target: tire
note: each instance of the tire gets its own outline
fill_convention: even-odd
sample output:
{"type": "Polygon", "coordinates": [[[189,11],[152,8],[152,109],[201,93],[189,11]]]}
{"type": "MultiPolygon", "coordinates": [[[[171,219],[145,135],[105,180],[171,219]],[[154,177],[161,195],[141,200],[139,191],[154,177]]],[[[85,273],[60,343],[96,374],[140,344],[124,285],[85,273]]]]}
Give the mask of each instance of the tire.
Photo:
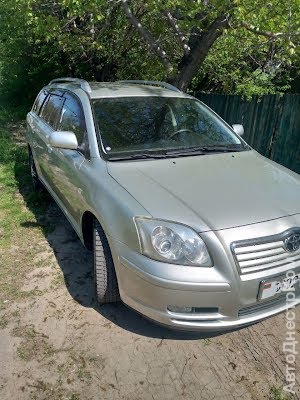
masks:
{"type": "Polygon", "coordinates": [[[94,263],[94,275],[96,298],[99,304],[103,304],[108,303],[112,303],[120,300],[117,278],[111,253],[107,239],[103,230],[101,226],[97,220],[94,220],[93,233],[93,241],[94,263]]]}
{"type": "Polygon", "coordinates": [[[29,150],[29,163],[30,171],[32,186],[33,191],[39,193],[43,191],[44,189],[44,187],[40,181],[38,177],[38,176],[35,164],[31,150],[29,150]]]}

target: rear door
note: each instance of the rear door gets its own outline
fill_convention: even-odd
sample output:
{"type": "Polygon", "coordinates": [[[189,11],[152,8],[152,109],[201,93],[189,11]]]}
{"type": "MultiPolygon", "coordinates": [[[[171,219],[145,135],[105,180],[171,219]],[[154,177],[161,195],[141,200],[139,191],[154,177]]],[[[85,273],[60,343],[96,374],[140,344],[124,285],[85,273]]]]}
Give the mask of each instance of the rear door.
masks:
{"type": "Polygon", "coordinates": [[[39,167],[39,161],[42,154],[45,149],[45,136],[40,128],[40,119],[39,115],[43,106],[49,95],[46,89],[41,90],[36,99],[31,111],[27,116],[27,141],[29,145],[35,161],[35,163],[39,176],[42,177],[42,174],[39,167]]]}
{"type": "Polygon", "coordinates": [[[32,135],[34,139],[32,141],[32,146],[39,177],[47,186],[53,189],[53,175],[51,171],[50,164],[52,148],[49,144],[49,138],[51,134],[56,128],[58,120],[64,99],[62,98],[63,92],[56,90],[47,94],[41,106],[35,104],[33,110],[37,107],[35,112],[33,112],[32,129],[32,135]]]}

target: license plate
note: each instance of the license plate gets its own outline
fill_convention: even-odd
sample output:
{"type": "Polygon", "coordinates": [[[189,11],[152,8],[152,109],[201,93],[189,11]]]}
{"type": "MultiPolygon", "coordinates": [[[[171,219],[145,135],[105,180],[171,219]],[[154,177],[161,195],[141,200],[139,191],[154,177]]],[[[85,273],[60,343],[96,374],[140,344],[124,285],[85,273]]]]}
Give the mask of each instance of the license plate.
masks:
{"type": "Polygon", "coordinates": [[[290,290],[294,287],[296,283],[300,282],[300,272],[292,277],[280,278],[275,279],[270,281],[262,281],[260,284],[258,299],[261,300],[272,297],[281,293],[281,292],[285,292],[290,290]]]}

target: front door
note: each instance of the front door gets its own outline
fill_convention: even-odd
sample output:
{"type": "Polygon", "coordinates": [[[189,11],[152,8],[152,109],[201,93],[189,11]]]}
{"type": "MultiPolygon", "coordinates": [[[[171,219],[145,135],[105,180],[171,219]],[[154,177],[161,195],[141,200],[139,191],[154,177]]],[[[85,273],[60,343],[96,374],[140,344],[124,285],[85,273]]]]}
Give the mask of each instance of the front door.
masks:
{"type": "Polygon", "coordinates": [[[57,125],[57,131],[71,131],[75,133],[78,143],[78,150],[72,150],[52,148],[50,167],[52,172],[55,192],[63,206],[64,210],[70,219],[77,225],[81,217],[80,212],[84,207],[85,199],[88,194],[88,180],[87,178],[88,172],[91,167],[89,157],[89,146],[86,129],[85,118],[83,110],[79,98],[71,93],[65,93],[63,105],[61,111],[57,125]]]}

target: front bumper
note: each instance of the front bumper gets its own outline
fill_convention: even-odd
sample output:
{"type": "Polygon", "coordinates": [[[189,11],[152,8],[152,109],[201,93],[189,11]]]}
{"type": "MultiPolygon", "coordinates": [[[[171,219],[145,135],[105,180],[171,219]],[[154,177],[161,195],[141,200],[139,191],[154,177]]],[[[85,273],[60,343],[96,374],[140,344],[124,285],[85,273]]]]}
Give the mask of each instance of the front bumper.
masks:
{"type": "MultiPolygon", "coordinates": [[[[285,294],[263,301],[257,301],[258,288],[261,278],[245,282],[238,282],[239,277],[233,273],[231,279],[227,278],[214,268],[188,267],[171,265],[152,260],[129,249],[126,245],[114,241],[112,245],[121,298],[123,302],[143,315],[152,320],[172,328],[190,331],[222,331],[244,326],[266,318],[295,306],[300,303],[299,287],[296,293],[295,301],[287,303],[285,294]],[[169,311],[169,306],[184,307],[193,307],[195,312],[177,313],[169,311]]],[[[229,261],[223,258],[224,263],[229,261]]]]}

